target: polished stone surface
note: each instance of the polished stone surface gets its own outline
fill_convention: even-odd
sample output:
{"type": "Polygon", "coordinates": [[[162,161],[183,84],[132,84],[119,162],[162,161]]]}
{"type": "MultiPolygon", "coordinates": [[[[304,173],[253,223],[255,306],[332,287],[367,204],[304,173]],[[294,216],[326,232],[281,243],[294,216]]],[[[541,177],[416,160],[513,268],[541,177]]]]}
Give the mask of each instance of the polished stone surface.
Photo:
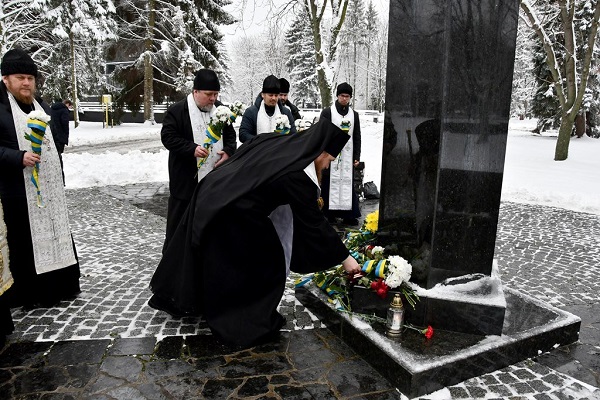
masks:
{"type": "Polygon", "coordinates": [[[297,288],[296,295],[301,302],[321,319],[327,321],[330,329],[340,337],[405,395],[410,398],[427,394],[469,378],[491,372],[577,340],[581,322],[580,317],[544,304],[533,298],[513,290],[507,290],[506,296],[507,306],[502,334],[483,336],[449,331],[435,327],[433,338],[428,339],[414,329],[405,329],[400,338],[388,338],[385,333],[385,326],[378,322],[367,324],[358,317],[337,312],[327,300],[327,296],[315,286],[297,288]]]}
{"type": "Polygon", "coordinates": [[[402,254],[412,262],[418,260],[425,270],[414,274],[421,285],[430,288],[450,277],[479,273],[490,275],[494,255],[508,122],[519,0],[502,1],[490,0],[437,0],[407,1],[391,0],[390,6],[386,104],[382,171],[380,228],[388,232],[387,243],[396,244],[402,254]]]}

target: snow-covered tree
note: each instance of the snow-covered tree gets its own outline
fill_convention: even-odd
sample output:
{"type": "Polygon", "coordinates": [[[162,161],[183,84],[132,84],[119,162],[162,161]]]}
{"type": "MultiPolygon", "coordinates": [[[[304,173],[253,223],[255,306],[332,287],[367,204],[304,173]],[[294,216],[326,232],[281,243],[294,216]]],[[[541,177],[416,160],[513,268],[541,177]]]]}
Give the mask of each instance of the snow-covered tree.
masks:
{"type": "Polygon", "coordinates": [[[514,70],[512,87],[511,110],[511,115],[520,117],[531,116],[532,96],[535,86],[535,78],[532,72],[534,66],[532,41],[533,33],[521,19],[518,26],[516,45],[514,70]]]}
{"type": "Polygon", "coordinates": [[[315,49],[315,55],[317,70],[318,83],[321,99],[322,106],[326,107],[332,104],[332,96],[333,74],[332,65],[335,61],[338,54],[339,36],[345,21],[349,0],[339,0],[330,2],[315,0],[298,0],[305,9],[308,16],[308,22],[311,27],[313,40],[315,49]],[[330,19],[325,17],[330,15],[330,19]]]}
{"type": "MultiPolygon", "coordinates": [[[[344,25],[340,37],[340,58],[344,57],[348,68],[348,81],[357,92],[357,73],[360,60],[360,55],[367,43],[367,37],[368,33],[366,29],[367,22],[366,19],[366,12],[363,0],[349,0],[348,8],[344,25]]],[[[358,97],[356,92],[353,97],[358,97]]]]}
{"type": "Polygon", "coordinates": [[[306,22],[308,19],[305,9],[300,9],[299,13],[293,21],[285,35],[286,42],[288,46],[287,50],[286,65],[288,74],[289,72],[291,86],[295,95],[294,99],[296,104],[305,108],[307,103],[314,107],[321,102],[318,93],[318,88],[315,57],[314,43],[312,40],[312,32],[310,27],[306,22]]]}
{"type": "MultiPolygon", "coordinates": [[[[24,1],[16,0],[0,3],[0,12],[1,46],[3,52],[14,47],[19,47],[29,51],[38,64],[44,83],[43,93],[47,98],[70,97],[77,109],[80,89],[86,94],[97,88],[102,76],[103,70],[101,61],[103,41],[114,36],[114,24],[111,16],[114,11],[112,0],[46,0],[24,1]]],[[[76,127],[78,123],[78,113],[74,112],[76,127]]]]}
{"type": "Polygon", "coordinates": [[[109,54],[109,61],[123,62],[112,72],[118,106],[127,106],[133,110],[139,110],[144,99],[144,120],[154,122],[152,105],[165,99],[174,100],[181,98],[192,89],[193,72],[201,68],[209,68],[215,70],[224,84],[229,79],[226,66],[228,59],[223,47],[223,37],[217,26],[232,24],[235,20],[223,8],[231,2],[228,0],[184,0],[176,2],[161,0],[116,0],[117,10],[119,17],[119,40],[112,44],[109,54]]]}
{"type": "MultiPolygon", "coordinates": [[[[104,70],[100,61],[102,54],[100,45],[107,39],[115,38],[115,25],[112,16],[115,10],[112,0],[73,0],[69,1],[55,0],[37,0],[37,4],[42,8],[42,15],[46,16],[47,20],[52,22],[52,52],[48,58],[58,63],[65,58],[65,52],[68,51],[68,60],[70,60],[70,76],[52,74],[48,75],[48,83],[53,83],[53,87],[60,88],[60,82],[70,82],[70,94],[75,108],[74,117],[76,128],[78,124],[78,115],[79,91],[80,87],[90,88],[99,82],[104,70]]],[[[55,97],[60,97],[60,89],[55,92],[55,97]]],[[[64,73],[64,68],[57,70],[64,73]]]]}
{"type": "Polygon", "coordinates": [[[365,78],[366,108],[374,107],[371,101],[370,84],[371,77],[372,75],[371,66],[375,64],[371,62],[372,48],[377,39],[379,20],[378,14],[371,0],[369,2],[366,13],[366,41],[365,45],[367,53],[366,54],[366,71],[365,78]]]}
{"type": "Polygon", "coordinates": [[[233,101],[237,100],[242,101],[249,105],[254,104],[255,99],[262,89],[262,84],[265,77],[271,74],[275,75],[270,61],[267,57],[267,50],[265,44],[265,37],[262,35],[252,35],[248,36],[243,36],[234,41],[232,45],[232,64],[231,73],[232,79],[235,83],[235,91],[233,101]]]}
{"type": "Polygon", "coordinates": [[[567,159],[570,140],[575,120],[580,113],[590,74],[592,60],[596,43],[598,27],[600,16],[600,2],[592,0],[581,1],[565,0],[558,0],[550,2],[542,1],[534,3],[527,0],[522,0],[521,5],[525,20],[536,33],[541,42],[547,57],[546,61],[551,77],[552,86],[560,104],[560,124],[554,159],[560,161],[567,159]],[[559,23],[560,29],[556,31],[549,29],[546,22],[555,19],[559,23]],[[563,53],[565,58],[560,59],[563,53]]]}

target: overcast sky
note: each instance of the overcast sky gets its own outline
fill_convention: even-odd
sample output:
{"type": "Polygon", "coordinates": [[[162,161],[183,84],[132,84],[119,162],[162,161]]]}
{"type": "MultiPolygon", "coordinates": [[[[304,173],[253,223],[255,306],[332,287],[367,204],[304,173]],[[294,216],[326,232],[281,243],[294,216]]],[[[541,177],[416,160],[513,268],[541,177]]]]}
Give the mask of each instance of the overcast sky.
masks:
{"type": "MultiPolygon", "coordinates": [[[[239,21],[229,26],[221,26],[221,32],[225,34],[225,41],[228,46],[237,37],[243,37],[262,33],[268,28],[269,22],[278,17],[282,19],[282,23],[287,25],[286,21],[293,19],[293,15],[290,4],[294,1],[286,0],[233,0],[233,3],[224,8],[239,21]]],[[[385,15],[387,19],[389,1],[385,0],[372,0],[380,16],[385,15]]],[[[364,0],[367,5],[369,0],[364,0]]]]}

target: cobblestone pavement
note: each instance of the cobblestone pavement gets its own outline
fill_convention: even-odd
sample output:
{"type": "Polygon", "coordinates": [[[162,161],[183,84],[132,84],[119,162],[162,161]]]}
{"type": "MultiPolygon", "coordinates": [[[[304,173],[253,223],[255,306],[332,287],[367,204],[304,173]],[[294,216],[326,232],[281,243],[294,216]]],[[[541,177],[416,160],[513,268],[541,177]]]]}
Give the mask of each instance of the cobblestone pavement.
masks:
{"type": "MultiPolygon", "coordinates": [[[[147,306],[149,295],[148,283],[159,260],[164,235],[167,187],[164,183],[73,190],[67,191],[71,223],[82,270],[82,293],[76,300],[62,303],[51,309],[13,310],[16,330],[9,338],[9,344],[0,354],[0,398],[53,399],[161,399],[206,398],[382,399],[402,397],[391,385],[330,332],[295,300],[291,278],[280,308],[288,321],[280,343],[235,353],[215,345],[203,321],[194,318],[174,319],[147,306]]],[[[424,399],[600,399],[600,289],[600,217],[553,208],[503,202],[501,207],[496,253],[503,282],[509,287],[520,290],[581,317],[582,323],[579,342],[442,390],[424,399]]]]}

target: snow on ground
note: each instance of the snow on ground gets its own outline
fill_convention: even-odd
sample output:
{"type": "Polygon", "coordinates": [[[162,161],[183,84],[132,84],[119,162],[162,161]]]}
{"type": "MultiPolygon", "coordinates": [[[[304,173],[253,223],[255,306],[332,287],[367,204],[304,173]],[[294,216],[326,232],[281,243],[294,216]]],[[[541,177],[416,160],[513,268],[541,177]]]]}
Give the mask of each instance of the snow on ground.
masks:
{"type": "MultiPolygon", "coordinates": [[[[553,160],[556,141],[556,132],[536,136],[531,131],[535,126],[535,120],[515,120],[510,121],[505,164],[502,197],[502,201],[539,204],[592,213],[600,215],[600,139],[585,138],[572,138],[567,161],[558,162],[553,160]]],[[[108,151],[100,154],[74,153],[78,146],[92,146],[96,144],[134,140],[156,140],[159,144],[161,125],[126,124],[104,129],[101,123],[81,122],[80,127],[71,130],[70,143],[64,155],[65,172],[67,188],[77,188],[110,185],[120,185],[143,182],[162,182],[168,180],[167,160],[168,152],[164,149],[156,153],[149,153],[134,149],[125,154],[108,151]]],[[[364,182],[373,181],[380,187],[381,169],[381,143],[383,132],[383,118],[379,118],[376,124],[371,117],[362,117],[361,121],[362,135],[362,160],[366,162],[364,182]]]]}

